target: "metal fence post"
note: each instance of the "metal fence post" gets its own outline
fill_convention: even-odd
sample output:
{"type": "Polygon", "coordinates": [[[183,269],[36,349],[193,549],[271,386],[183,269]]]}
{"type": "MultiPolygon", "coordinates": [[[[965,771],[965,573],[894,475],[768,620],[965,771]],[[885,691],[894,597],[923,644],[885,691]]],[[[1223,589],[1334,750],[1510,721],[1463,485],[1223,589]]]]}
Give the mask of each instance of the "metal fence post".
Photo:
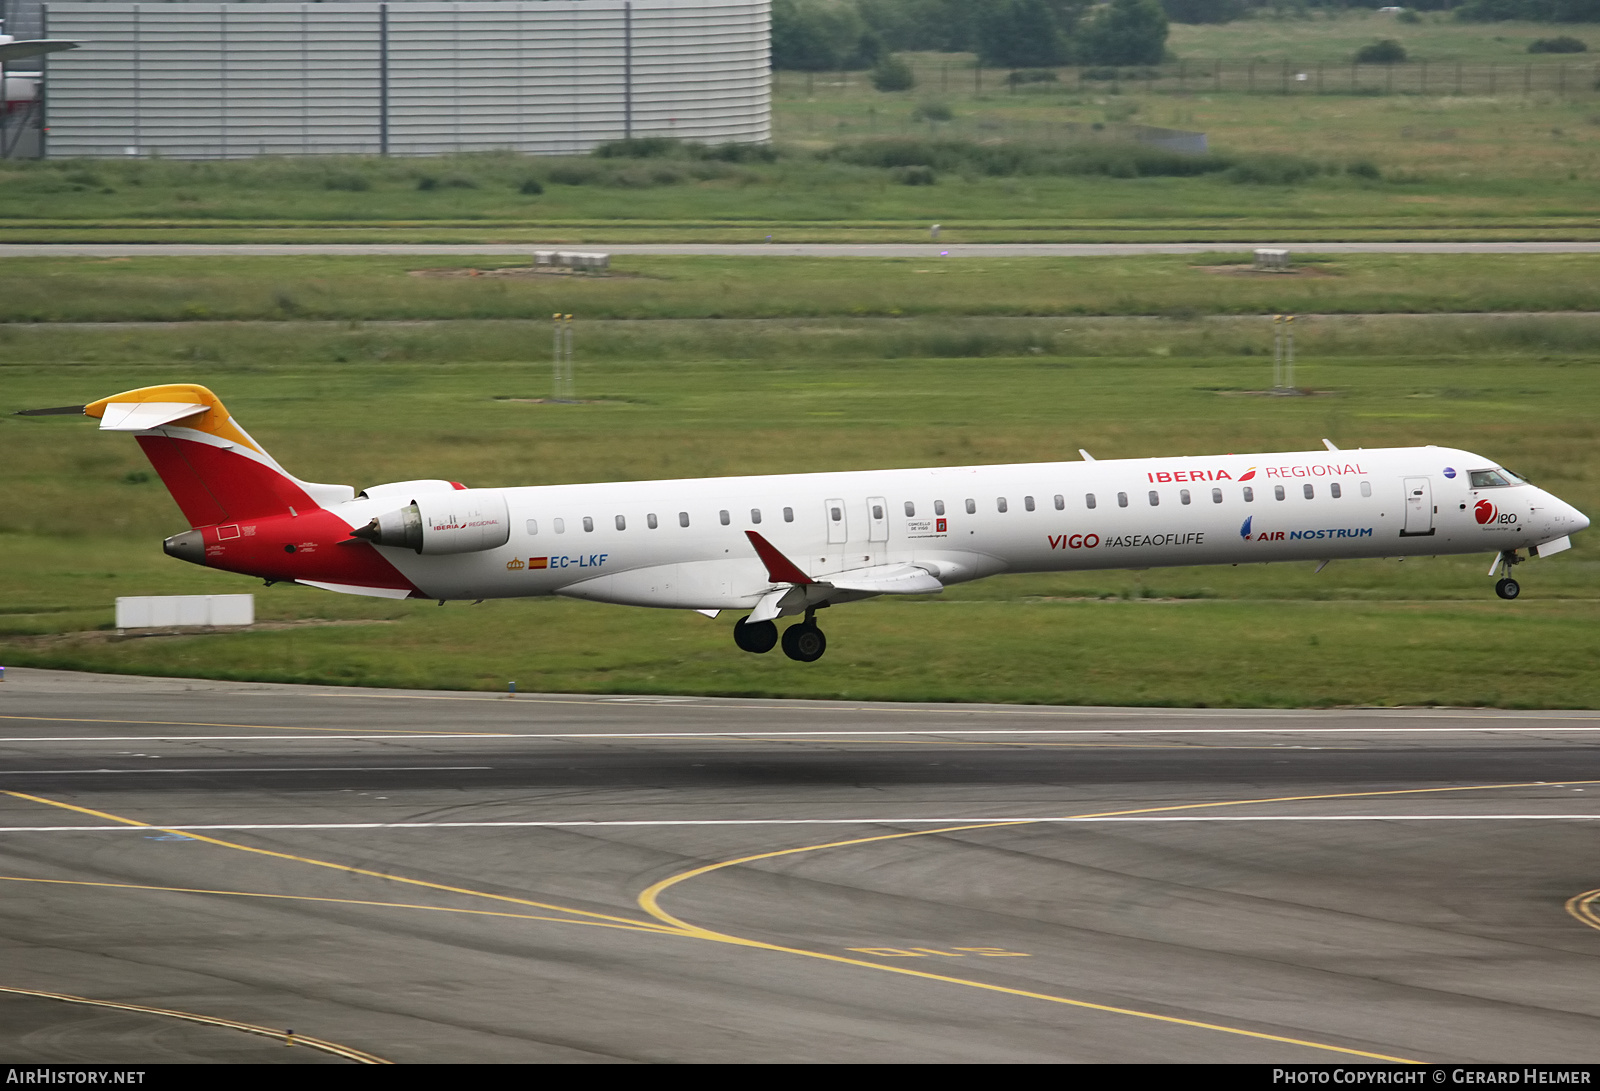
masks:
{"type": "Polygon", "coordinates": [[[632,131],[632,2],[624,3],[624,139],[631,139],[632,131]]]}
{"type": "Polygon", "coordinates": [[[388,3],[381,3],[379,8],[379,153],[383,156],[389,156],[389,108],[390,92],[389,69],[389,29],[388,25],[389,7],[388,3]]]}

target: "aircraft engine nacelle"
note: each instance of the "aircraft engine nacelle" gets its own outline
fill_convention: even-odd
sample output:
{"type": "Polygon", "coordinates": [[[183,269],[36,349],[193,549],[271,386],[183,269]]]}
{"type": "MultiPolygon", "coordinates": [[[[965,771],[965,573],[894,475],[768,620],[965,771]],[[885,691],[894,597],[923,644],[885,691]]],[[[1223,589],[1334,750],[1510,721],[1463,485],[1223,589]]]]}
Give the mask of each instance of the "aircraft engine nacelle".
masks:
{"type": "Polygon", "coordinates": [[[460,490],[416,497],[408,505],[373,519],[365,526],[351,531],[352,536],[380,545],[409,548],[419,554],[431,555],[467,553],[496,548],[507,543],[510,535],[510,522],[506,500],[502,494],[491,490],[460,490]]]}

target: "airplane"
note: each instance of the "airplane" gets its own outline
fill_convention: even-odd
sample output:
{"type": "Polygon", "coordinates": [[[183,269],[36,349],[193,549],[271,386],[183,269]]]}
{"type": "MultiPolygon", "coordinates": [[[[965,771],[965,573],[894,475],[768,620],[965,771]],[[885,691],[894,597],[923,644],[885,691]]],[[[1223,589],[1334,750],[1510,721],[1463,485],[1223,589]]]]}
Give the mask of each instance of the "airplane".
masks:
{"type": "Polygon", "coordinates": [[[934,595],[949,585],[1006,573],[1300,561],[1412,556],[1492,552],[1497,595],[1514,600],[1521,591],[1512,566],[1561,552],[1590,521],[1574,507],[1478,453],[1437,446],[1342,450],[1326,439],[1322,451],[1097,460],[1080,449],[1084,461],[474,489],[448,480],[412,480],[355,488],[302,481],[282,468],[204,385],[168,384],[130,390],[83,406],[21,411],[26,415],[83,413],[109,431],[132,432],[192,528],[165,539],[165,553],[202,566],[345,593],[400,599],[469,600],[557,595],[606,603],[694,610],[713,618],[723,611],[748,611],[733,627],[734,642],[746,652],[765,653],[781,642],[776,621],[798,616],[781,634],[782,650],[795,661],[815,662],[827,648],[816,611],[880,595],[934,595]]]}

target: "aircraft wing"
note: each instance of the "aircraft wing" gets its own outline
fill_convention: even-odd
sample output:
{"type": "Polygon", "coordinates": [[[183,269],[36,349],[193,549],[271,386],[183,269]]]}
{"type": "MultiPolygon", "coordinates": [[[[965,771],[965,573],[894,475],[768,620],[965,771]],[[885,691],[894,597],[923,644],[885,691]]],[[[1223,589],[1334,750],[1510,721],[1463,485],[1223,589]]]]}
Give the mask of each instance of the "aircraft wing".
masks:
{"type": "Polygon", "coordinates": [[[821,577],[819,582],[827,583],[840,590],[885,594],[927,594],[943,592],[944,585],[927,570],[912,564],[902,563],[843,571],[821,577]]]}
{"type": "Polygon", "coordinates": [[[850,592],[858,594],[930,594],[942,592],[944,585],[927,569],[908,563],[900,563],[857,568],[811,578],[756,531],[746,531],[746,535],[766,568],[771,582],[778,585],[764,595],[747,620],[754,622],[770,620],[789,612],[825,602],[836,592],[850,592]]]}

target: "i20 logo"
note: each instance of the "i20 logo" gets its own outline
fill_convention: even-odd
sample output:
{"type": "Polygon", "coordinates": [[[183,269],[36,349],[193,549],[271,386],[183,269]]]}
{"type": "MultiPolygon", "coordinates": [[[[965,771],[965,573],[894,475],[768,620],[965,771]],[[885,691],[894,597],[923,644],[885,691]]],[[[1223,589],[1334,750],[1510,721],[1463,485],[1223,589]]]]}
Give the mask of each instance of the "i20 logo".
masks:
{"type": "Polygon", "coordinates": [[[1518,521],[1515,513],[1500,513],[1491,501],[1485,499],[1478,501],[1473,510],[1474,517],[1477,523],[1485,527],[1513,525],[1518,521]]]}

